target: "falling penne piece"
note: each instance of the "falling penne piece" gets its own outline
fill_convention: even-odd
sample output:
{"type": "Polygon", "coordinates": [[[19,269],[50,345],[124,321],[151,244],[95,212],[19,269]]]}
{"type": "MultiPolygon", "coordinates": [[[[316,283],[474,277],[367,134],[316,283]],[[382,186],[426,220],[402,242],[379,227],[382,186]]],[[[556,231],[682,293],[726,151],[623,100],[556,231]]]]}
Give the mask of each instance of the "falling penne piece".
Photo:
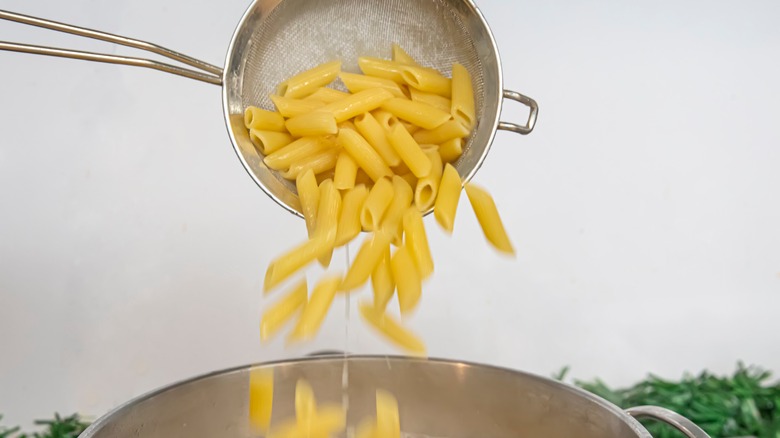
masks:
{"type": "Polygon", "coordinates": [[[495,248],[502,252],[513,255],[515,254],[514,249],[506,232],[494,201],[491,195],[483,189],[473,184],[466,184],[465,189],[468,198],[486,238],[495,248]]]}
{"type": "Polygon", "coordinates": [[[371,188],[361,210],[360,221],[363,230],[368,231],[378,230],[381,221],[387,209],[392,201],[393,195],[393,186],[390,180],[386,178],[382,178],[371,188]]]}
{"type": "Polygon", "coordinates": [[[310,384],[306,380],[300,379],[296,382],[295,395],[295,408],[296,418],[299,423],[310,423],[316,414],[317,409],[317,405],[313,390],[310,384]]]}
{"type": "Polygon", "coordinates": [[[320,191],[318,210],[315,230],[313,238],[318,239],[322,239],[331,249],[323,253],[318,259],[323,268],[329,266],[332,255],[332,249],[335,243],[339,216],[341,212],[342,197],[331,179],[327,179],[319,185],[319,193],[320,191]]]}
{"type": "Polygon", "coordinates": [[[376,390],[376,438],[400,438],[401,434],[399,413],[398,408],[398,403],[395,397],[389,392],[382,390],[376,390]]]}
{"type": "Polygon", "coordinates": [[[306,302],[308,296],[307,283],[305,278],[299,283],[282,298],[264,312],[260,325],[260,333],[261,341],[266,341],[276,334],[281,328],[285,324],[292,319],[296,311],[300,310],[306,302]]]}
{"type": "Polygon", "coordinates": [[[335,187],[340,190],[346,190],[354,187],[358,168],[357,164],[347,151],[341,151],[337,160],[335,168],[334,181],[335,187]]]}
{"type": "Polygon", "coordinates": [[[462,183],[459,175],[456,169],[449,164],[445,164],[438,192],[434,206],[434,215],[437,221],[443,229],[450,233],[453,231],[455,217],[462,187],[462,183]]]}
{"type": "Polygon", "coordinates": [[[388,247],[383,255],[381,260],[374,269],[371,275],[371,279],[374,298],[374,307],[379,310],[384,311],[394,292],[395,288],[395,284],[391,270],[391,257],[390,248],[388,247]]]}
{"type": "Polygon", "coordinates": [[[426,355],[426,349],[424,343],[414,334],[403,326],[392,317],[381,311],[376,309],[370,303],[360,303],[359,308],[362,317],[381,334],[398,346],[413,354],[422,355],[426,355]]]}
{"type": "Polygon", "coordinates": [[[333,246],[328,244],[322,239],[312,239],[303,243],[277,258],[270,263],[266,272],[264,283],[264,290],[268,291],[289,277],[300,269],[307,265],[329,250],[333,246]]]}
{"type": "Polygon", "coordinates": [[[319,203],[319,188],[313,170],[309,169],[296,178],[296,187],[301,207],[301,211],[305,220],[307,229],[308,237],[311,238],[314,232],[317,214],[317,210],[319,203]]]}
{"type": "Polygon", "coordinates": [[[442,175],[443,169],[442,159],[437,149],[425,149],[424,152],[431,162],[431,170],[428,175],[418,180],[414,192],[414,203],[419,210],[425,212],[434,206],[435,201],[437,197],[442,175]]]}
{"type": "Polygon", "coordinates": [[[366,282],[378,263],[380,262],[390,244],[390,238],[387,234],[380,232],[374,232],[372,236],[364,241],[346,275],[340,289],[344,291],[350,291],[361,286],[366,282]]]}
{"type": "Polygon", "coordinates": [[[402,315],[407,314],[416,308],[421,296],[421,276],[414,262],[414,259],[408,246],[405,244],[398,248],[391,258],[391,271],[396,284],[399,305],[402,315]]]}
{"type": "Polygon", "coordinates": [[[300,73],[286,80],[279,85],[277,92],[279,95],[290,98],[302,98],[316,91],[317,89],[326,85],[333,81],[339,75],[341,68],[341,61],[333,61],[325,63],[300,73]]]}
{"type": "Polygon", "coordinates": [[[340,276],[329,276],[320,280],[314,287],[309,301],[305,306],[296,326],[290,337],[291,340],[303,340],[313,338],[319,329],[327,314],[342,280],[340,276]]]}
{"type": "Polygon", "coordinates": [[[408,247],[420,275],[423,280],[433,274],[434,266],[421,213],[416,207],[409,207],[403,217],[403,230],[405,237],[405,241],[404,245],[408,247]]]}
{"type": "Polygon", "coordinates": [[[350,189],[343,195],[342,204],[342,208],[338,223],[335,246],[339,247],[347,243],[357,236],[361,230],[360,216],[364,204],[369,192],[364,184],[357,184],[354,188],[350,189]]]}
{"type": "Polygon", "coordinates": [[[395,175],[392,179],[393,195],[391,202],[384,214],[379,227],[390,236],[394,245],[400,246],[402,239],[402,221],[403,215],[408,207],[413,204],[414,193],[412,189],[406,181],[399,176],[395,175]]]}
{"type": "Polygon", "coordinates": [[[272,414],[274,381],[273,376],[273,368],[252,368],[249,373],[249,413],[250,427],[259,433],[263,433],[269,429],[272,414]]]}

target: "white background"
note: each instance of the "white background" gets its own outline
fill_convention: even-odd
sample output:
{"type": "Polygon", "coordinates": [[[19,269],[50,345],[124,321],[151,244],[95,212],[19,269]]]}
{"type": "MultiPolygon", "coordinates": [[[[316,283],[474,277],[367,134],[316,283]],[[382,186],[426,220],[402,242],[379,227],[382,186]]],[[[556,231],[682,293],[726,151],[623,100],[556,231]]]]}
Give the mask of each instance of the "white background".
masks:
{"type": "MultiPolygon", "coordinates": [[[[502,52],[506,86],[537,98],[541,108],[537,129],[525,138],[501,131],[476,181],[492,190],[519,254],[514,261],[498,256],[486,246],[466,201],[461,204],[454,238],[448,238],[427,218],[438,271],[425,288],[423,304],[410,323],[427,340],[431,355],[504,365],[547,375],[569,364],[577,378],[602,377],[612,384],[628,384],[651,372],[677,378],[686,370],[732,371],[738,359],[780,371],[780,110],[780,3],[769,1],[540,2],[483,0],[479,2],[502,52]]],[[[9,423],[23,423],[58,412],[98,415],[130,397],[182,378],[230,366],[299,355],[321,348],[346,348],[354,352],[395,352],[353,317],[345,345],[344,302],[337,302],[319,337],[309,345],[286,350],[282,340],[261,347],[257,327],[262,306],[261,281],[269,259],[304,238],[303,223],[276,206],[249,179],[232,150],[224,126],[218,87],[149,70],[0,52],[0,411],[9,423]]],[[[230,36],[248,1],[5,1],[2,8],[140,38],[222,65],[230,36]]],[[[133,50],[1,22],[0,39],[132,54],[133,50]]],[[[521,119],[520,105],[507,104],[503,119],[521,119]]]]}

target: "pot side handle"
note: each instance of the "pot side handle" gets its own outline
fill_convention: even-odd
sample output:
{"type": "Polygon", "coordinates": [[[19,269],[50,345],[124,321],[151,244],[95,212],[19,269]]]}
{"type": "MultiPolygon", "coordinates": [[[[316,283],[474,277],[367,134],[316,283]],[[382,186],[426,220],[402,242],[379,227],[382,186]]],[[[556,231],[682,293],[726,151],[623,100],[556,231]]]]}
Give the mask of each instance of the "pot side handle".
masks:
{"type": "Polygon", "coordinates": [[[638,406],[626,409],[626,413],[636,419],[648,418],[660,421],[670,425],[682,433],[689,438],[710,438],[710,436],[702,429],[691,421],[679,414],[668,409],[656,406],[638,406]]]}

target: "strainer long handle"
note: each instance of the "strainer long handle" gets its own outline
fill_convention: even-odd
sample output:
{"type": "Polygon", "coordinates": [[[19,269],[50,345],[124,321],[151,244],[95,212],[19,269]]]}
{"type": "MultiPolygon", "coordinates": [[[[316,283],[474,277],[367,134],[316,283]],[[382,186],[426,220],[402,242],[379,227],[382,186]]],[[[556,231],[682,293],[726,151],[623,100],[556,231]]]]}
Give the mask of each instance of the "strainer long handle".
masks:
{"type": "Polygon", "coordinates": [[[174,51],[151,43],[103,32],[21,14],[0,10],[0,19],[12,21],[94,39],[110,42],[151,52],[194,67],[199,70],[193,70],[149,59],[104,54],[0,41],[0,50],[12,51],[109,63],[139,66],[154,69],[219,85],[222,83],[222,72],[221,68],[174,51]]]}

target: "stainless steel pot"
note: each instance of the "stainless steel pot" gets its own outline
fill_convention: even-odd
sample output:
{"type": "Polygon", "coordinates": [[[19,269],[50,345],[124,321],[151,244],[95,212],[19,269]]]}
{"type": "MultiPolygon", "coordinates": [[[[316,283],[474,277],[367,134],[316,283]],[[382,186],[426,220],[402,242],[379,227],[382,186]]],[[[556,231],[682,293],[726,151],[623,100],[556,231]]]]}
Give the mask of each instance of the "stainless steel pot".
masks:
{"type": "Polygon", "coordinates": [[[100,418],[82,434],[82,438],[166,437],[250,437],[247,415],[249,370],[255,367],[272,368],[275,374],[273,420],[294,415],[294,388],[298,379],[305,377],[311,384],[319,401],[348,402],[348,425],[355,425],[363,418],[374,414],[375,390],[381,388],[391,391],[398,398],[402,430],[406,435],[455,438],[477,437],[494,438],[516,437],[569,438],[652,437],[635,418],[650,417],[669,423],[691,438],[708,438],[707,434],[688,420],[666,409],[655,407],[637,407],[624,411],[607,401],[574,387],[549,379],[499,367],[444,360],[375,356],[331,356],[269,363],[221,371],[175,384],[135,399],[100,418]]]}

